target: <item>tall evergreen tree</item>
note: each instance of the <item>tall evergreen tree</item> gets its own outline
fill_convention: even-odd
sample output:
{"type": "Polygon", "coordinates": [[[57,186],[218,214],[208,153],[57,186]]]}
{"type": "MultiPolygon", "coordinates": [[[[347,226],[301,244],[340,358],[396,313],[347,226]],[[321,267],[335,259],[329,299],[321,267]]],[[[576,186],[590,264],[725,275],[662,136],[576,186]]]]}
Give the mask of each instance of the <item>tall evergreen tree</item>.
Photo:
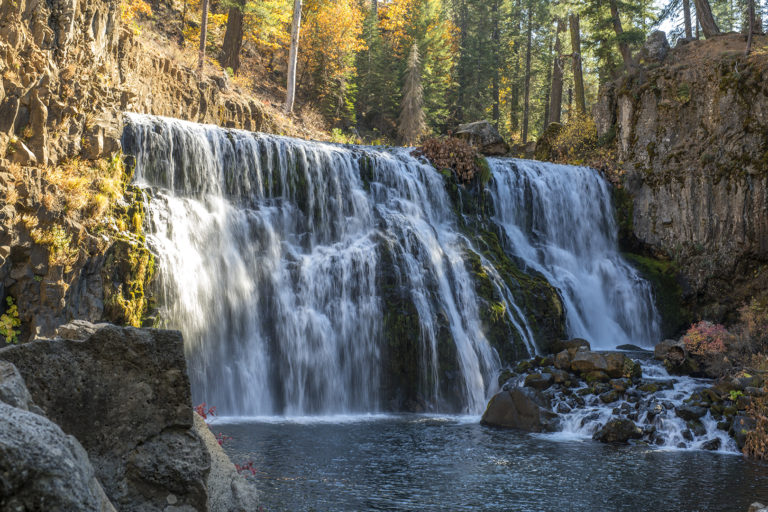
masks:
{"type": "Polygon", "coordinates": [[[398,121],[398,133],[402,142],[407,145],[412,145],[418,142],[426,127],[423,106],[423,91],[421,83],[421,69],[418,45],[414,42],[409,56],[403,89],[403,97],[401,111],[398,121]]]}

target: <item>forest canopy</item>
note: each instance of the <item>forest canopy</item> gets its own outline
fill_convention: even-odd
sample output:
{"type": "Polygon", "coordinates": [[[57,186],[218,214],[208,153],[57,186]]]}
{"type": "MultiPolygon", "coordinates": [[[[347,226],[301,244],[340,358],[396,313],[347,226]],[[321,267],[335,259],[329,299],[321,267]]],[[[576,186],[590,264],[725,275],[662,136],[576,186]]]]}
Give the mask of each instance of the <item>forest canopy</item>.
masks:
{"type": "MultiPolygon", "coordinates": [[[[540,136],[551,121],[568,121],[595,104],[601,83],[615,79],[636,64],[637,55],[649,34],[663,27],[671,43],[730,32],[748,32],[750,0],[562,0],[553,2],[541,0],[184,0],[178,6],[180,41],[189,46],[199,45],[202,10],[209,7],[205,53],[238,82],[256,90],[283,87],[291,72],[289,57],[293,28],[297,28],[297,55],[294,80],[297,104],[319,110],[328,126],[359,140],[413,144],[418,138],[448,133],[459,124],[488,118],[509,141],[523,144],[540,136]]],[[[754,30],[762,32],[768,1],[755,0],[754,30]]],[[[142,0],[125,0],[124,12],[145,14],[142,0]]]]}

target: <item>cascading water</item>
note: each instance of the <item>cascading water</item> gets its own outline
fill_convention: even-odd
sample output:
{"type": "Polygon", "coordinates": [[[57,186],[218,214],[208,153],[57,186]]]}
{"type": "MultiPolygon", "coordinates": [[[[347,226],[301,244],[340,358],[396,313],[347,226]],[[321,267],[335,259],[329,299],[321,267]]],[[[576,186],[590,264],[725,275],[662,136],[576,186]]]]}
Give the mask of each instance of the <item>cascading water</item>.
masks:
{"type": "Polygon", "coordinates": [[[589,340],[595,349],[609,349],[625,344],[646,346],[659,340],[659,317],[654,305],[652,289],[620,255],[617,242],[618,227],[615,220],[609,184],[590,168],[559,165],[525,160],[491,159],[490,164],[494,178],[490,186],[495,205],[495,221],[503,228],[508,240],[506,248],[531,268],[543,274],[547,280],[560,290],[566,309],[569,334],[589,340]]]}
{"type": "Polygon", "coordinates": [[[130,115],[125,143],[136,156],[135,183],[153,188],[149,211],[151,225],[148,240],[159,258],[164,324],[184,330],[194,398],[216,404],[221,412],[240,415],[289,414],[323,414],[380,410],[383,306],[376,279],[385,246],[396,278],[409,293],[417,312],[423,347],[419,356],[425,403],[440,408],[443,400],[437,374],[440,337],[439,317],[446,320],[455,349],[460,378],[458,411],[481,411],[500,361],[481,331],[472,280],[462,260],[466,242],[453,227],[453,216],[440,174],[409,156],[405,151],[351,150],[336,146],[222,129],[168,119],[130,115]],[[369,174],[361,172],[367,162],[369,174]]]}
{"type": "MultiPolygon", "coordinates": [[[[134,114],[128,115],[123,147],[135,157],[135,184],[149,189],[148,242],[157,256],[163,325],[183,330],[194,400],[214,404],[222,414],[249,416],[372,412],[404,406],[390,401],[391,371],[415,377],[416,396],[426,410],[479,413],[493,390],[501,360],[486,336],[474,277],[465,260],[470,251],[478,260],[520,342],[530,352],[536,351],[535,336],[524,311],[494,265],[477,251],[459,228],[442,175],[403,149],[349,148],[134,114]],[[399,341],[386,333],[388,325],[412,313],[419,346],[392,363],[399,341]],[[395,293],[407,296],[408,311],[394,310],[388,298],[395,293]]],[[[587,336],[601,345],[652,341],[655,315],[648,287],[617,254],[608,187],[592,170],[556,167],[558,186],[541,187],[530,202],[524,201],[536,184],[548,181],[544,166],[537,175],[527,162],[494,160],[492,189],[498,222],[508,236],[508,250],[563,291],[571,333],[587,336]],[[543,222],[548,205],[572,211],[556,223],[543,222]],[[580,187],[580,201],[557,197],[580,187]],[[588,262],[590,270],[579,273],[575,267],[588,262]],[[528,221],[515,232],[519,218],[528,221]],[[599,235],[588,234],[599,225],[599,235]]]]}

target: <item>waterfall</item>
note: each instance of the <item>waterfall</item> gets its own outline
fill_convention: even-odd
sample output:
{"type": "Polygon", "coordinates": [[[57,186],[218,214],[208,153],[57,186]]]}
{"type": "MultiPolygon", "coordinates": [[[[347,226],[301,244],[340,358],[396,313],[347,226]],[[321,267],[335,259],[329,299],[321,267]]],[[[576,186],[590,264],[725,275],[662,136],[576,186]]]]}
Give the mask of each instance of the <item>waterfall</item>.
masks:
{"type": "Polygon", "coordinates": [[[594,349],[609,349],[624,344],[646,346],[659,340],[660,329],[650,284],[639,276],[636,270],[623,260],[618,250],[618,227],[615,220],[609,184],[590,168],[520,160],[490,159],[494,179],[490,185],[495,207],[495,220],[503,229],[508,239],[507,249],[531,268],[543,274],[561,293],[567,312],[568,331],[571,335],[588,339],[594,349]]]}
{"type": "MultiPolygon", "coordinates": [[[[514,288],[461,227],[442,174],[404,149],[349,147],[225,129],[165,118],[127,114],[123,146],[135,159],[134,184],[148,190],[147,240],[158,262],[157,296],[162,326],[182,330],[194,401],[215,405],[221,414],[242,416],[328,414],[404,410],[479,413],[495,388],[501,357],[488,332],[489,298],[479,294],[478,274],[490,284],[483,289],[513,331],[508,343],[525,354],[536,352],[537,335],[514,288]]],[[[564,192],[553,185],[531,204],[512,187],[525,187],[529,197],[534,183],[547,181],[546,172],[534,180],[535,168],[493,160],[492,188],[499,231],[506,234],[507,250],[563,291],[569,327],[574,334],[595,335],[600,344],[649,340],[654,318],[646,284],[621,259],[615,248],[615,232],[607,186],[592,170],[557,169],[580,177],[580,212],[564,216],[557,228],[539,220],[548,201],[559,208],[555,195],[564,192]],[[551,244],[553,252],[575,252],[568,264],[549,256],[551,244]],[[569,242],[556,237],[584,236],[597,226],[601,234],[569,242]],[[572,266],[587,262],[595,268],[579,273],[572,266]],[[516,225],[524,220],[514,209],[529,211],[527,225],[516,225]],[[588,207],[593,201],[605,210],[598,215],[588,207]],[[614,303],[619,300],[636,303],[635,309],[614,303]],[[597,253],[602,261],[586,261],[597,253]],[[516,176],[512,164],[524,171],[516,176]]]]}

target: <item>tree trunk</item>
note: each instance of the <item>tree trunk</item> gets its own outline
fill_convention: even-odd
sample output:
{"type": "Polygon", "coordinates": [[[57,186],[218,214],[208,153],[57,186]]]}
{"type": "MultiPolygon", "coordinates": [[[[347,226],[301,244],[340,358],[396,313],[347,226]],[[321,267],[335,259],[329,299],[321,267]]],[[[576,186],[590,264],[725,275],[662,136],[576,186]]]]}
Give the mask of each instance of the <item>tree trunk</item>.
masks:
{"type": "MultiPolygon", "coordinates": [[[[520,126],[519,113],[519,88],[520,64],[519,37],[522,31],[522,17],[516,22],[515,39],[513,49],[514,68],[513,79],[510,89],[510,130],[513,134],[518,131],[520,126]]],[[[518,13],[521,5],[521,0],[516,0],[516,6],[518,13]]]]}
{"type": "MultiPolygon", "coordinates": [[[[552,82],[554,70],[553,69],[554,66],[547,66],[547,74],[545,82],[546,86],[544,101],[543,103],[544,107],[544,114],[543,127],[542,132],[550,124],[550,107],[552,91],[552,82]]],[[[550,40],[549,49],[549,55],[552,56],[554,49],[554,40],[550,40]]],[[[556,40],[559,34],[555,33],[555,38],[556,40]]]]}
{"type": "Polygon", "coordinates": [[[244,33],[243,28],[245,0],[238,0],[235,5],[231,6],[229,10],[225,35],[219,60],[221,65],[224,69],[231,68],[233,74],[237,74],[240,66],[240,60],[239,56],[242,46],[244,33]]]}
{"type": "Polygon", "coordinates": [[[610,9],[614,31],[617,37],[618,45],[621,54],[626,68],[628,71],[635,67],[630,48],[628,44],[623,39],[623,30],[618,9],[617,0],[610,0],[610,9]]]}
{"type": "Polygon", "coordinates": [[[287,89],[286,103],[284,109],[286,113],[291,113],[294,107],[296,83],[296,72],[298,56],[298,48],[300,36],[300,28],[302,0],[294,0],[294,6],[292,27],[291,34],[291,41],[288,66],[287,89]]]}
{"type": "Polygon", "coordinates": [[[531,61],[532,45],[532,9],[533,11],[532,1],[529,0],[528,6],[527,25],[526,63],[525,70],[524,97],[524,109],[522,135],[522,141],[524,145],[527,141],[529,124],[530,104],[531,61]]]}
{"type": "Polygon", "coordinates": [[[205,50],[207,35],[208,16],[209,6],[209,0],[203,0],[202,7],[201,29],[200,36],[200,42],[198,66],[198,74],[202,77],[204,68],[205,50]]]}
{"type": "Polygon", "coordinates": [[[561,111],[563,87],[563,63],[561,55],[562,51],[562,46],[559,35],[566,30],[564,20],[559,18],[557,26],[557,30],[555,38],[554,55],[554,62],[552,76],[551,94],[549,108],[549,122],[561,122],[561,111]]]}
{"type": "Polygon", "coordinates": [[[710,5],[709,0],[693,0],[696,10],[698,21],[704,34],[705,38],[710,38],[720,33],[713,16],[710,5]]]}
{"type": "Polygon", "coordinates": [[[748,0],[748,24],[747,45],[745,53],[747,56],[751,53],[753,41],[753,34],[755,31],[755,5],[754,0],[748,0]]]}
{"type": "Polygon", "coordinates": [[[580,34],[580,24],[578,15],[571,14],[569,19],[572,50],[573,69],[576,107],[580,114],[586,114],[586,107],[585,92],[583,76],[582,62],[580,50],[581,43],[580,34]]]}
{"type": "Polygon", "coordinates": [[[493,57],[492,92],[493,107],[492,114],[493,125],[498,129],[500,117],[500,64],[501,42],[499,26],[499,0],[494,0],[491,11],[492,13],[492,22],[493,26],[492,31],[493,57]]]}
{"type": "Polygon", "coordinates": [[[686,38],[691,39],[693,36],[690,5],[690,0],[683,0],[683,12],[684,16],[685,36],[686,38]]]}
{"type": "Polygon", "coordinates": [[[187,10],[188,2],[187,0],[184,0],[183,5],[181,16],[181,27],[179,37],[179,45],[183,47],[185,44],[185,40],[184,31],[186,27],[187,10]]]}

